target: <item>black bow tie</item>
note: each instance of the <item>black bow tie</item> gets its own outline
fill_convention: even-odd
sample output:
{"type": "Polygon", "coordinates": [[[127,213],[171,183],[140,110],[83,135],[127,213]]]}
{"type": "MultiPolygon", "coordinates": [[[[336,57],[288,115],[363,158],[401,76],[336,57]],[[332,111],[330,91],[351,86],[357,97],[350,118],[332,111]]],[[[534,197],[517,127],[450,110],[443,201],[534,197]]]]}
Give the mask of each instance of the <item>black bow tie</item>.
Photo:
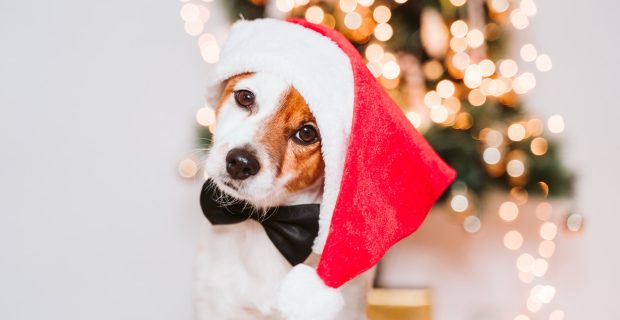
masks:
{"type": "Polygon", "coordinates": [[[264,228],[268,237],[289,263],[293,266],[304,262],[311,252],[313,243],[318,234],[319,204],[309,204],[269,208],[264,214],[246,202],[240,201],[229,196],[219,190],[213,181],[209,179],[204,184],[200,198],[201,207],[206,218],[214,225],[239,223],[248,219],[253,219],[259,222],[264,228]]]}

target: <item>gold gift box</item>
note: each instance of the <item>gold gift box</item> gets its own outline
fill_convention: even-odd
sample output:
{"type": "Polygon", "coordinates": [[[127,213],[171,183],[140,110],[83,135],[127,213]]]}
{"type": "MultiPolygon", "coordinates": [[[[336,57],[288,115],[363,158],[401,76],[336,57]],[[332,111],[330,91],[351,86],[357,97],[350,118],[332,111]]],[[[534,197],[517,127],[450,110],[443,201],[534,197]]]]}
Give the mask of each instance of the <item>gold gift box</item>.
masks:
{"type": "Polygon", "coordinates": [[[372,289],[368,295],[368,306],[367,308],[369,320],[431,320],[431,296],[429,290],[417,289],[372,289]]]}

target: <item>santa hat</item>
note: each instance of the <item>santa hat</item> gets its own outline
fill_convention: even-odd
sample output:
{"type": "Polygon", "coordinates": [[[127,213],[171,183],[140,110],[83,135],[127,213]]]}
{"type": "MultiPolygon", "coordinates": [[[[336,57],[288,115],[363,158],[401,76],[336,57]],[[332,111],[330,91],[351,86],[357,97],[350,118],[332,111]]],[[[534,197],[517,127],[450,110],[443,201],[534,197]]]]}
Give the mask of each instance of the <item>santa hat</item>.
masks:
{"type": "MultiPolygon", "coordinates": [[[[211,81],[213,86],[221,85],[225,79],[237,74],[263,71],[278,75],[297,89],[304,98],[316,119],[322,138],[322,152],[325,165],[324,193],[320,211],[319,232],[312,250],[321,256],[316,270],[304,265],[298,265],[287,275],[281,289],[279,301],[280,311],[290,319],[328,319],[337,313],[342,305],[342,298],[335,289],[375,265],[392,245],[412,233],[419,227],[436,200],[455,177],[455,172],[439,158],[421,135],[415,129],[369,71],[361,56],[349,41],[337,31],[299,19],[286,20],[261,19],[252,21],[239,21],[234,24],[221,53],[221,59],[216,66],[211,81]]],[[[216,88],[210,94],[220,93],[216,88]]]]}

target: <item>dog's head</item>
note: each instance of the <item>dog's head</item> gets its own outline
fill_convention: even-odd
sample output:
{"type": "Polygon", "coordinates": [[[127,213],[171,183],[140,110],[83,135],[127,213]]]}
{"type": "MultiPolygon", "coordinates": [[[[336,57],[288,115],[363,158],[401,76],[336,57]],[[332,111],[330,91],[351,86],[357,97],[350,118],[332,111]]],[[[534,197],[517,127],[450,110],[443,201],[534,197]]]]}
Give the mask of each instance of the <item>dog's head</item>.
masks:
{"type": "Polygon", "coordinates": [[[237,74],[222,83],[222,92],[216,107],[217,124],[213,137],[213,143],[206,162],[207,173],[221,189],[232,196],[249,202],[258,207],[265,207],[289,204],[316,202],[320,200],[323,182],[324,163],[321,152],[321,135],[315,119],[304,99],[294,87],[275,75],[265,72],[237,74]]]}

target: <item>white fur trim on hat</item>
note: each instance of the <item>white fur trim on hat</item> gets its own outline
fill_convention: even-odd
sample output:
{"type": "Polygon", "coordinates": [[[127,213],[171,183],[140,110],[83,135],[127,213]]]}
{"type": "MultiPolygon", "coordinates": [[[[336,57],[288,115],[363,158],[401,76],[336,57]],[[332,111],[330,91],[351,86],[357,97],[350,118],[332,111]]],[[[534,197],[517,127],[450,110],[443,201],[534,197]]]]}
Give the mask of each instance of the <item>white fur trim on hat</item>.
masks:
{"type": "Polygon", "coordinates": [[[296,266],[288,273],[284,279],[278,294],[277,301],[277,310],[288,320],[334,320],[344,305],[344,300],[342,295],[338,289],[333,288],[326,286],[313,268],[303,264],[296,266]]]}
{"type": "Polygon", "coordinates": [[[215,67],[215,71],[210,83],[208,95],[211,101],[215,101],[223,81],[234,75],[249,72],[268,72],[281,77],[296,88],[307,102],[316,120],[322,136],[322,152],[325,165],[325,177],[324,190],[320,213],[318,237],[314,241],[313,251],[321,255],[328,234],[332,215],[338,197],[351,128],[354,98],[354,80],[350,59],[332,40],[314,31],[290,22],[270,19],[259,19],[251,21],[239,21],[234,24],[221,52],[221,59],[215,67]]]}

